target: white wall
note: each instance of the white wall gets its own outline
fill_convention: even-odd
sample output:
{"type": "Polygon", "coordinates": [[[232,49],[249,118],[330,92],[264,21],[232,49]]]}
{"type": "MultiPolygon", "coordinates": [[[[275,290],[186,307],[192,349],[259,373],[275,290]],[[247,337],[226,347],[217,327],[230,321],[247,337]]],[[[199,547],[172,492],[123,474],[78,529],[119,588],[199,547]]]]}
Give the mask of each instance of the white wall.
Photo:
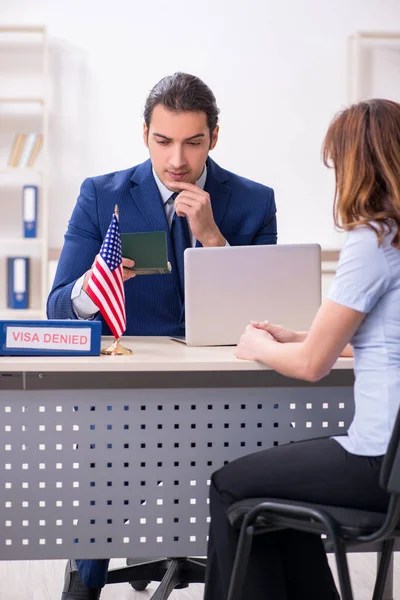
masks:
{"type": "Polygon", "coordinates": [[[213,89],[221,110],[221,136],[213,157],[224,167],[274,187],[279,211],[280,242],[318,241],[325,248],[340,247],[343,238],[332,226],[333,177],[320,162],[321,143],[331,116],[346,103],[346,36],[358,30],[400,30],[400,4],[398,0],[246,0],[206,0],[194,3],[189,0],[111,0],[34,0],[3,0],[0,6],[0,21],[6,24],[44,24],[48,26],[52,51],[51,181],[50,246],[59,247],[81,183],[85,177],[128,167],[148,158],[141,137],[143,105],[148,91],[160,78],[177,70],[189,71],[199,76],[213,89]]]}

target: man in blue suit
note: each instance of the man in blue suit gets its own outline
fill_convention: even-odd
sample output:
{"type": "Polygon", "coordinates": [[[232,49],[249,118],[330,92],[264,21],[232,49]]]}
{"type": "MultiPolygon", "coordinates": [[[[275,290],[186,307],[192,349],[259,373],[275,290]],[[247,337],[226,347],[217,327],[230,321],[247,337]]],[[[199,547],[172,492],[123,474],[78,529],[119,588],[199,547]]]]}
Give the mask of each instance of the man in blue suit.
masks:
{"type": "MultiPolygon", "coordinates": [[[[218,110],[213,92],[199,78],[183,73],[176,73],[158,82],[148,96],[145,107],[143,136],[151,159],[133,168],[85,180],[69,223],[52,290],[48,298],[47,317],[57,319],[100,319],[103,323],[103,334],[110,333],[96,306],[85,292],[92,264],[100,248],[111,220],[115,204],[119,206],[120,232],[166,231],[169,257],[172,264],[172,276],[152,275],[134,278],[133,261],[123,258],[127,320],[126,335],[183,335],[183,331],[182,246],[178,247],[174,233],[175,221],[179,216],[188,232],[188,245],[209,246],[275,244],[277,239],[275,202],[272,189],[222,169],[208,155],[218,141],[218,110]]],[[[81,560],[68,563],[62,600],[97,600],[106,581],[108,560],[81,560]]]]}

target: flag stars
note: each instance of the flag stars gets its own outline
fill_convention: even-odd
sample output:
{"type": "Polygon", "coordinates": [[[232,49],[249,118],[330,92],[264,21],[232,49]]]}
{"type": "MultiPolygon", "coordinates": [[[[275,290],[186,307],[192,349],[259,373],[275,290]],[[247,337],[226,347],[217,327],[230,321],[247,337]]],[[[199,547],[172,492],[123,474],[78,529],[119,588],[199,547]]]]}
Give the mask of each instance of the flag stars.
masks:
{"type": "Polygon", "coordinates": [[[114,270],[120,266],[122,262],[122,249],[119,231],[119,226],[115,216],[107,232],[100,251],[100,254],[110,269],[110,270],[114,270]]]}
{"type": "Polygon", "coordinates": [[[122,335],[126,328],[126,317],[124,295],[122,265],[122,250],[118,220],[114,214],[109,228],[104,238],[100,251],[101,260],[96,260],[93,269],[94,278],[89,278],[87,292],[99,308],[102,315],[106,321],[115,337],[118,338],[122,335]],[[107,283],[107,287],[103,289],[102,284],[103,278],[107,283]]]}

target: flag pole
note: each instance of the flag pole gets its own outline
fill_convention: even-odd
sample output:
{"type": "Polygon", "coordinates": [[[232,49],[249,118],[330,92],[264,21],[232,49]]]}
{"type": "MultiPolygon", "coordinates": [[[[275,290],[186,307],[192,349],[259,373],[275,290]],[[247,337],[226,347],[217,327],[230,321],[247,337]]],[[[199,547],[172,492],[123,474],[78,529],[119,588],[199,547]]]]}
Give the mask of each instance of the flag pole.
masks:
{"type": "MultiPolygon", "coordinates": [[[[108,348],[100,350],[102,355],[130,355],[134,353],[131,349],[127,348],[120,343],[120,338],[114,337],[114,341],[108,348]]],[[[119,209],[116,203],[114,210],[114,214],[119,222],[119,209]]]]}

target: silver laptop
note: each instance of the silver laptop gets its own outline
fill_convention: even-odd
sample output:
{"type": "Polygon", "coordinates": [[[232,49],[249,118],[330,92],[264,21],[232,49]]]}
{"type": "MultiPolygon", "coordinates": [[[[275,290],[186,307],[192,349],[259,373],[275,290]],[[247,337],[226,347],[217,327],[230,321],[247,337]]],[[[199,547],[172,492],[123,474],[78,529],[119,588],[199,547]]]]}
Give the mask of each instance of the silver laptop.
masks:
{"type": "Polygon", "coordinates": [[[295,330],[307,330],[310,326],[321,301],[321,250],[318,244],[301,244],[299,245],[268,245],[186,249],[184,256],[185,280],[185,308],[186,336],[184,340],[188,346],[200,346],[233,345],[238,343],[240,337],[250,320],[270,321],[295,330]]]}

